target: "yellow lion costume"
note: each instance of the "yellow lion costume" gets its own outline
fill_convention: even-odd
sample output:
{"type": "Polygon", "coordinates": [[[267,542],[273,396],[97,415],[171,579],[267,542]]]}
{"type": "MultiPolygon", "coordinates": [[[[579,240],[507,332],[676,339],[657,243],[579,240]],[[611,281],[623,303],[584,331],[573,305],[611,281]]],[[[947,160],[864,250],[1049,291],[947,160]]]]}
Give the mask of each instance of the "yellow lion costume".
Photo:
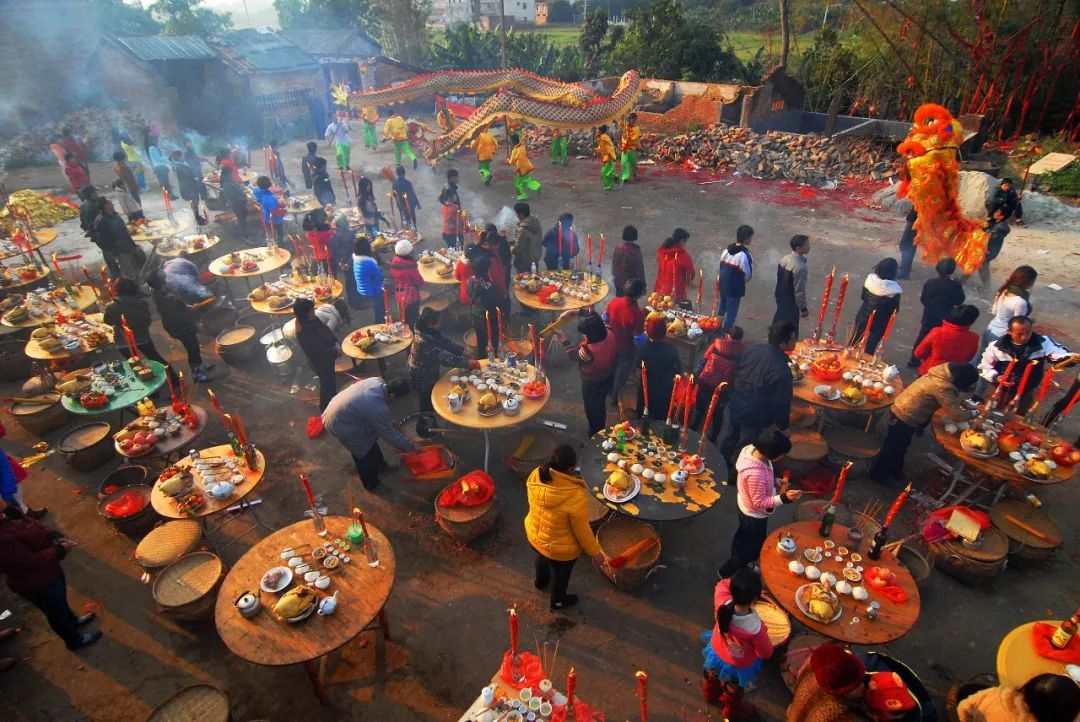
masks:
{"type": "Polygon", "coordinates": [[[965,217],[959,205],[959,177],[958,148],[963,138],[962,126],[945,107],[934,104],[924,104],[918,108],[914,116],[914,125],[906,138],[896,149],[906,160],[897,196],[911,200],[918,217],[913,227],[916,233],[915,243],[921,250],[922,260],[932,264],[943,258],[953,257],[961,271],[967,274],[975,272],[983,263],[987,250],[988,236],[981,223],[965,217]]]}

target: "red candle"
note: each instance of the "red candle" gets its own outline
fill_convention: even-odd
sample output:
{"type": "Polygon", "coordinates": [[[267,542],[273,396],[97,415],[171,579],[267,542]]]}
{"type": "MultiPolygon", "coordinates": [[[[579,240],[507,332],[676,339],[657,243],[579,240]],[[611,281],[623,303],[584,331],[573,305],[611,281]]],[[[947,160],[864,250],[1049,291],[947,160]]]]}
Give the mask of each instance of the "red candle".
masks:
{"type": "Polygon", "coordinates": [[[177,398],[171,378],[168,373],[169,367],[167,364],[164,369],[166,376],[166,380],[168,387],[172,404],[175,405],[177,402],[177,398]]]}
{"type": "Polygon", "coordinates": [[[1044,377],[1033,406],[1032,408],[1039,405],[1043,400],[1049,389],[1055,370],[1054,366],[1050,365],[1044,377]]]}
{"type": "Polygon", "coordinates": [[[592,248],[593,242],[591,232],[587,236],[587,253],[588,265],[591,266],[593,258],[592,248]]]}
{"type": "Polygon", "coordinates": [[[221,422],[224,429],[229,431],[230,427],[230,424],[216,395],[212,389],[208,389],[208,394],[213,407],[221,422]]]}
{"type": "Polygon", "coordinates": [[[497,314],[498,336],[500,344],[501,345],[504,339],[503,326],[503,321],[501,307],[497,307],[497,314]]]}
{"type": "Polygon", "coordinates": [[[698,448],[698,456],[702,455],[706,437],[711,426],[712,421],[719,397],[723,390],[727,386],[727,382],[721,382],[714,390],[707,411],[702,428],[698,448]]]}
{"type": "Polygon", "coordinates": [[[519,630],[519,620],[515,607],[511,607],[509,611],[510,649],[511,657],[516,656],[518,652],[519,630]]]}
{"type": "Polygon", "coordinates": [[[879,357],[883,354],[883,350],[885,343],[889,336],[897,315],[895,310],[890,317],[883,335],[880,341],[876,352],[879,357]]]}
{"type": "Polygon", "coordinates": [[[910,481],[893,503],[888,512],[884,521],[883,526],[888,527],[910,493],[913,484],[910,481]]]}
{"type": "Polygon", "coordinates": [[[364,536],[366,539],[369,535],[368,529],[366,526],[366,522],[363,513],[358,508],[354,510],[355,512],[356,518],[361,527],[364,536]]]}
{"type": "Polygon", "coordinates": [[[830,504],[834,505],[838,504],[842,491],[850,469],[853,465],[853,461],[848,461],[842,469],[839,474],[835,491],[830,504]]]}
{"type": "Polygon", "coordinates": [[[162,192],[167,214],[171,216],[173,211],[171,203],[170,195],[167,188],[163,186],[162,188],[162,192]]]}
{"type": "Polygon", "coordinates": [[[1010,377],[1017,362],[1015,358],[1011,358],[1004,372],[998,376],[996,388],[991,398],[993,398],[995,403],[1001,403],[1005,385],[1010,377]]]}
{"type": "Polygon", "coordinates": [[[493,351],[492,339],[492,331],[490,315],[489,311],[485,310],[485,316],[487,335],[487,344],[486,344],[489,354],[493,351]]]}
{"type": "Polygon", "coordinates": [[[682,300],[677,293],[677,283],[678,253],[675,253],[673,257],[671,279],[671,297],[677,302],[682,300]]]}
{"type": "Polygon", "coordinates": [[[648,675],[643,671],[637,671],[635,675],[637,682],[637,693],[640,703],[640,714],[641,722],[647,722],[648,718],[647,701],[647,689],[648,675]]]}
{"type": "Polygon", "coordinates": [[[712,307],[712,311],[715,312],[719,307],[719,303],[720,281],[718,276],[714,288],[714,301],[712,307]]]}
{"type": "Polygon", "coordinates": [[[643,394],[644,408],[647,410],[649,406],[647,376],[647,372],[644,360],[641,363],[641,378],[643,394]]]}
{"type": "Polygon", "coordinates": [[[575,668],[571,667],[568,672],[566,684],[567,710],[573,710],[574,704],[574,697],[576,686],[577,677],[575,668]]]}
{"type": "Polygon", "coordinates": [[[316,501],[310,484],[306,474],[302,473],[299,476],[302,486],[307,498],[309,505],[314,508],[316,505],[316,501]]]}
{"type": "Polygon", "coordinates": [[[1011,402],[1014,406],[1019,404],[1022,396],[1026,388],[1034,367],[1040,362],[1037,360],[1032,360],[1026,366],[1022,375],[1011,402]]]}
{"type": "Polygon", "coordinates": [[[606,243],[604,234],[602,231],[600,234],[600,240],[599,253],[597,259],[597,265],[599,268],[602,264],[604,254],[605,244],[606,243]]]}
{"type": "Polygon", "coordinates": [[[1061,417],[1067,415],[1080,399],[1080,390],[1079,388],[1076,394],[1075,394],[1063,410],[1061,417]]]}
{"type": "Polygon", "coordinates": [[[868,341],[875,318],[876,313],[876,309],[872,310],[867,322],[862,336],[860,350],[861,354],[865,354],[868,343],[868,341]]]}
{"type": "Polygon", "coordinates": [[[849,282],[849,276],[846,274],[841,280],[839,289],[832,323],[827,339],[827,343],[832,344],[835,339],[835,335],[839,320],[841,315],[841,311],[849,282]]]}
{"type": "Polygon", "coordinates": [[[817,324],[812,341],[817,344],[820,338],[831,295],[831,292],[836,270],[834,265],[829,275],[826,278],[817,324]]]}
{"type": "Polygon", "coordinates": [[[685,389],[684,403],[683,416],[684,414],[683,427],[685,429],[689,428],[690,415],[690,411],[694,401],[696,389],[693,373],[691,374],[685,389]]]}
{"type": "Polygon", "coordinates": [[[703,270],[699,268],[699,280],[698,284],[696,302],[699,309],[700,309],[702,303],[703,287],[703,270]]]}
{"type": "Polygon", "coordinates": [[[667,412],[666,419],[668,423],[671,423],[680,389],[682,385],[682,379],[681,374],[675,374],[673,381],[673,389],[667,412]]]}
{"type": "Polygon", "coordinates": [[[534,325],[531,322],[528,326],[528,337],[533,349],[534,353],[534,360],[537,352],[538,346],[535,329],[534,325]]]}

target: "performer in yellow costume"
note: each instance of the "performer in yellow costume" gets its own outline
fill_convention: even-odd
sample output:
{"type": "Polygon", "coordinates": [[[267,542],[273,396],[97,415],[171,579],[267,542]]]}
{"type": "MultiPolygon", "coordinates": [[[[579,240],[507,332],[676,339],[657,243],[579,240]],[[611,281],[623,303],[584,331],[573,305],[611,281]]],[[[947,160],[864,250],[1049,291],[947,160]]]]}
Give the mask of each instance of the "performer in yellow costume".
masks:
{"type": "Polygon", "coordinates": [[[372,106],[366,106],[361,110],[361,115],[363,138],[363,144],[366,149],[376,150],[378,143],[376,125],[380,118],[376,107],[372,106]]]}
{"type": "Polygon", "coordinates": [[[567,131],[562,128],[553,128],[554,133],[551,146],[551,165],[568,165],[568,138],[567,131]]]}
{"type": "Polygon", "coordinates": [[[630,113],[623,124],[621,142],[621,175],[620,179],[622,183],[637,178],[637,168],[638,158],[637,153],[640,141],[641,131],[637,123],[637,113],[630,113]]]}
{"type": "Polygon", "coordinates": [[[601,170],[601,179],[603,184],[604,190],[612,190],[614,185],[616,153],[613,143],[608,133],[608,128],[606,124],[599,127],[598,142],[596,151],[599,156],[602,163],[601,170]]]}
{"type": "Polygon", "coordinates": [[[498,147],[498,143],[490,132],[490,126],[485,126],[473,141],[470,147],[477,152],[478,170],[482,178],[485,185],[490,185],[492,178],[492,173],[490,169],[490,164],[498,147]]]}
{"type": "Polygon", "coordinates": [[[384,123],[383,140],[389,139],[393,140],[396,165],[402,165],[402,154],[406,155],[412,161],[414,170],[417,166],[417,157],[408,141],[406,121],[400,114],[395,113],[384,123]]]}
{"type": "Polygon", "coordinates": [[[518,194],[518,200],[528,200],[527,190],[539,192],[542,184],[530,176],[534,166],[528,156],[527,149],[524,138],[517,134],[513,134],[509,139],[513,146],[508,162],[515,167],[514,184],[518,194]]]}

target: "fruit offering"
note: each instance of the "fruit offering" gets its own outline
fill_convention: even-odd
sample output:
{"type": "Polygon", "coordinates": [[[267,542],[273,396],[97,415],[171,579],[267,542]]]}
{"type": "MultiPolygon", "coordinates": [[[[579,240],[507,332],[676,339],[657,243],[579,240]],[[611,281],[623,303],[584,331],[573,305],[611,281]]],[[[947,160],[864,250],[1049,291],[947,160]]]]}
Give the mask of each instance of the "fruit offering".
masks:
{"type": "Polygon", "coordinates": [[[101,392],[92,390],[82,393],[79,397],[79,403],[86,408],[91,409],[104,407],[108,402],[107,396],[101,392]]]}
{"type": "Polygon", "coordinates": [[[532,398],[542,397],[547,392],[547,386],[545,382],[537,380],[525,383],[522,388],[522,391],[525,396],[532,398]]]}
{"type": "Polygon", "coordinates": [[[811,371],[817,377],[823,380],[835,380],[841,377],[843,372],[842,366],[839,356],[835,353],[829,352],[821,355],[811,363],[811,371]]]}

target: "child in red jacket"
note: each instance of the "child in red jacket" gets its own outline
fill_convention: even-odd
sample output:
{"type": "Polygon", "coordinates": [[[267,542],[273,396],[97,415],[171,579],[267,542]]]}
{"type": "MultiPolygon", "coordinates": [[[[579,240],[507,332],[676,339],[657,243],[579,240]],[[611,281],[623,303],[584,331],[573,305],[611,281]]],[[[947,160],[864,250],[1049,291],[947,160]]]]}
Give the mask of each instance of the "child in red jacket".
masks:
{"type": "Polygon", "coordinates": [[[753,571],[745,567],[731,577],[717,583],[714,591],[715,624],[712,631],[702,634],[702,641],[707,642],[703,652],[705,659],[703,677],[704,693],[709,702],[722,705],[724,717],[732,720],[752,718],[756,712],[753,705],[742,702],[743,691],[757,676],[765,660],[773,654],[773,648],[766,626],[751,605],[760,597],[762,589],[760,577],[753,571]]]}
{"type": "Polygon", "coordinates": [[[420,299],[420,289],[424,282],[419,272],[417,262],[412,258],[413,244],[407,240],[399,240],[394,247],[395,256],[390,263],[390,271],[394,282],[396,306],[403,311],[404,319],[410,329],[414,327],[419,313],[420,299]]]}
{"type": "MultiPolygon", "coordinates": [[[[699,385],[695,405],[695,411],[691,429],[705,433],[701,428],[712,396],[717,386],[723,382],[730,383],[744,351],[743,337],[744,333],[740,326],[733,325],[724,336],[718,338],[706,349],[698,363],[695,373],[699,385]]],[[[728,394],[726,388],[718,400],[707,434],[710,441],[715,444],[719,433],[728,394]]]]}
{"type": "Polygon", "coordinates": [[[914,350],[913,356],[920,361],[918,368],[919,376],[925,375],[930,369],[943,363],[967,363],[974,357],[980,346],[980,336],[969,329],[979,317],[979,310],[971,305],[960,305],[955,308],[941,325],[931,329],[914,350]]]}

